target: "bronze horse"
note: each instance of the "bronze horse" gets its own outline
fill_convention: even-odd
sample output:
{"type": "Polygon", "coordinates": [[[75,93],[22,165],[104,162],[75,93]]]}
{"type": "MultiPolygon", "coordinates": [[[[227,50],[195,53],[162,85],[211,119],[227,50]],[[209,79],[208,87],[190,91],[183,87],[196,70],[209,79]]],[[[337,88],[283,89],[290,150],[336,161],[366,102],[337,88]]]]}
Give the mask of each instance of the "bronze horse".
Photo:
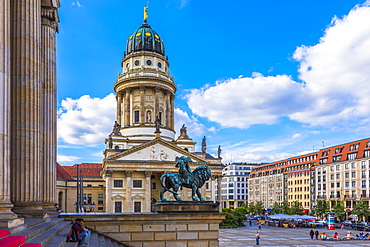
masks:
{"type": "Polygon", "coordinates": [[[209,169],[207,165],[199,166],[192,172],[187,162],[192,161],[189,157],[182,156],[181,158],[176,157],[176,167],[179,167],[179,173],[173,174],[163,174],[160,178],[160,182],[163,187],[160,192],[160,196],[162,201],[167,201],[164,197],[164,193],[168,191],[172,193],[177,201],[183,201],[178,195],[178,190],[182,187],[184,187],[192,189],[192,197],[193,201],[198,201],[198,199],[202,201],[206,200],[202,196],[199,190],[210,177],[211,175],[211,169],[209,169]]]}

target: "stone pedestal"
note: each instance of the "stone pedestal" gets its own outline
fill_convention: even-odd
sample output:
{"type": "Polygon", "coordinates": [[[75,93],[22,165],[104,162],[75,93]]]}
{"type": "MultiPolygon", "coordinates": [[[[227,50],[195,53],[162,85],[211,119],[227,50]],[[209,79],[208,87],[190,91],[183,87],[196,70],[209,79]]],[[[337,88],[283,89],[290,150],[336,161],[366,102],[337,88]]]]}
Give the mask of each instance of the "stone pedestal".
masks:
{"type": "Polygon", "coordinates": [[[208,213],[213,212],[219,212],[219,205],[220,205],[217,201],[216,203],[212,201],[180,201],[182,202],[176,201],[158,201],[156,204],[152,205],[152,210],[153,212],[162,213],[197,213],[204,212],[208,213]]]}
{"type": "Polygon", "coordinates": [[[24,224],[24,218],[16,218],[18,219],[4,220],[0,220],[0,228],[10,228],[20,225],[24,224]]]}

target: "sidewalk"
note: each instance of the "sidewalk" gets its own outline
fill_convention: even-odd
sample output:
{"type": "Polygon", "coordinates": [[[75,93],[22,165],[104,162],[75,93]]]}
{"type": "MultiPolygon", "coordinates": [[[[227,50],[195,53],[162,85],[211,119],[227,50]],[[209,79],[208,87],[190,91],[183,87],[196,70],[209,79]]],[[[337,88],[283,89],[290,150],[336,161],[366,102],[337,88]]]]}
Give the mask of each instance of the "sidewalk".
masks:
{"type": "MultiPolygon", "coordinates": [[[[370,240],[359,240],[333,241],[311,240],[309,234],[310,228],[301,228],[297,229],[287,228],[278,228],[270,226],[262,226],[262,230],[260,234],[260,246],[290,247],[322,247],[322,246],[339,247],[370,246],[370,240]]],[[[233,246],[244,247],[255,246],[255,235],[258,228],[254,220],[252,226],[249,226],[249,222],[246,222],[248,226],[231,229],[220,229],[220,247],[228,247],[233,246]]],[[[330,239],[335,232],[338,232],[339,236],[342,237],[346,235],[348,231],[351,231],[354,236],[360,232],[353,230],[349,227],[346,228],[342,230],[340,229],[330,230],[323,228],[316,228],[320,232],[324,231],[330,239]]]]}

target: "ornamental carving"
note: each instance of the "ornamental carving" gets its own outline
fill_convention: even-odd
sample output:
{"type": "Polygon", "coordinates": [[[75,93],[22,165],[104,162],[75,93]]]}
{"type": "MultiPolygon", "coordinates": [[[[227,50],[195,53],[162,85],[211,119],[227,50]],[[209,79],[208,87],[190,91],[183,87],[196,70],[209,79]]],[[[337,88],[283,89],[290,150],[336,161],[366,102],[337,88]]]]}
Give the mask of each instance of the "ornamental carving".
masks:
{"type": "Polygon", "coordinates": [[[163,161],[164,160],[168,160],[168,154],[162,149],[158,147],[160,146],[154,146],[151,148],[150,159],[153,160],[159,160],[163,161]]]}

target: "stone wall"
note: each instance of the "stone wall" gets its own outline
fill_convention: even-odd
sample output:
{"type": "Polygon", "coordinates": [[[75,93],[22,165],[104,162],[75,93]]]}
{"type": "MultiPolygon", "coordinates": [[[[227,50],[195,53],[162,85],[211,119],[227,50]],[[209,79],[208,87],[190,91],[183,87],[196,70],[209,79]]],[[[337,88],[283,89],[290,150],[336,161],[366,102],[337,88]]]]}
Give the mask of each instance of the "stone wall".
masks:
{"type": "Polygon", "coordinates": [[[60,217],[64,217],[73,220],[79,217],[84,218],[86,226],[117,240],[129,246],[138,247],[178,247],[183,246],[206,247],[214,247],[219,246],[219,223],[225,218],[225,214],[219,213],[173,213],[169,214],[155,213],[124,213],[116,214],[98,213],[96,214],[61,214],[60,217]]]}

